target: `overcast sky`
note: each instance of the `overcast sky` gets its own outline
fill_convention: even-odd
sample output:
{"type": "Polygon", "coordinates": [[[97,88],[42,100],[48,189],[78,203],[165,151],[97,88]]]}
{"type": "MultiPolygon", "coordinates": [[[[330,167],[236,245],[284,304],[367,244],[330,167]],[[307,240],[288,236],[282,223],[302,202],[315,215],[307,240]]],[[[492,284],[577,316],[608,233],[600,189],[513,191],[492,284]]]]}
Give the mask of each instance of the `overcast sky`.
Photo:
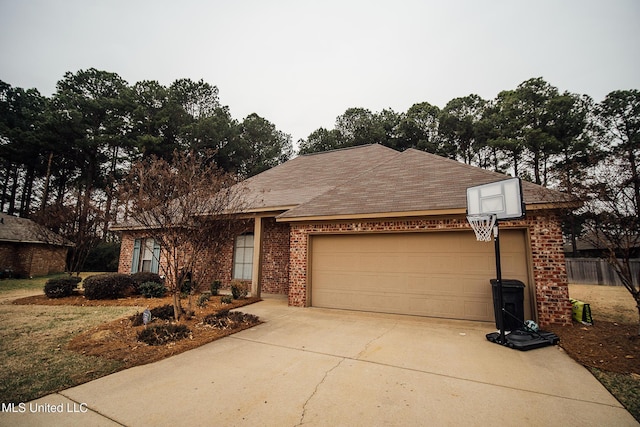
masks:
{"type": "Polygon", "coordinates": [[[294,143],[320,127],[333,128],[336,117],[351,107],[364,107],[374,112],[389,108],[402,113],[415,103],[425,101],[443,108],[449,100],[474,93],[488,100],[532,77],[542,77],[560,90],[589,95],[600,102],[608,92],[620,89],[640,89],[640,0],[464,0],[456,1],[404,0],[382,1],[323,0],[315,1],[295,0],[168,0],[0,0],[0,79],[15,87],[36,88],[44,95],[51,96],[65,72],[91,68],[114,72],[131,84],[144,80],[156,80],[167,86],[179,78],[201,79],[219,88],[221,104],[229,106],[232,116],[239,120],[254,112],[272,122],[280,130],[293,136],[294,143]]]}

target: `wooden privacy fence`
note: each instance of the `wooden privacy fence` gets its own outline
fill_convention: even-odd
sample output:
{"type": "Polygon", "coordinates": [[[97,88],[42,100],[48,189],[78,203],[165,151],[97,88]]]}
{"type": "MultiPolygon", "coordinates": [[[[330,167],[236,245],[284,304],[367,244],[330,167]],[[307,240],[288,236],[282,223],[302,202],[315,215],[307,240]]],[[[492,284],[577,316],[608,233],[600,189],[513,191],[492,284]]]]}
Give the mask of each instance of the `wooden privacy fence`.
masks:
{"type": "MultiPolygon", "coordinates": [[[[606,260],[597,258],[566,258],[566,262],[568,278],[569,283],[578,284],[590,284],[607,285],[622,286],[622,283],[612,267],[606,260]]],[[[633,275],[634,284],[638,286],[640,270],[640,259],[632,259],[630,262],[633,275]]]]}

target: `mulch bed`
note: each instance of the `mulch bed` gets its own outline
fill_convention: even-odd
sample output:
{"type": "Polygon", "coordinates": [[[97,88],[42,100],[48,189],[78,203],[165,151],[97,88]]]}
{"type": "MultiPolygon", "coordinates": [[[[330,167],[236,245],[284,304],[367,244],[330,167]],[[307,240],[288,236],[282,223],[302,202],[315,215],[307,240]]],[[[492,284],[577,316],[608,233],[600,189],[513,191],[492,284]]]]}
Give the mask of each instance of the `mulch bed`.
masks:
{"type": "Polygon", "coordinates": [[[560,337],[560,345],[568,354],[582,365],[612,372],[623,373],[629,373],[640,375],[640,337],[638,333],[638,325],[622,324],[604,321],[595,321],[593,325],[589,326],[574,322],[572,325],[565,326],[553,325],[544,329],[553,332],[560,337]]]}
{"type": "MultiPolygon", "coordinates": [[[[193,306],[194,315],[187,319],[181,319],[179,323],[188,327],[191,332],[187,338],[162,345],[149,345],[138,341],[138,334],[145,326],[133,326],[132,318],[121,318],[80,333],[72,338],[67,348],[85,355],[102,357],[123,362],[126,368],[153,362],[178,354],[259,324],[261,321],[250,318],[230,328],[220,329],[206,324],[202,321],[206,316],[257,302],[261,298],[248,298],[234,301],[230,304],[222,304],[219,296],[212,296],[204,307],[193,306]]],[[[74,295],[66,298],[50,299],[43,294],[14,300],[13,304],[21,305],[80,306],[134,306],[141,307],[140,313],[146,308],[152,308],[172,304],[172,297],[158,298],[131,297],[114,300],[87,300],[81,295],[74,295]]],[[[155,319],[148,326],[172,323],[166,320],[155,319]]],[[[182,299],[183,308],[187,307],[187,301],[182,299]]]]}

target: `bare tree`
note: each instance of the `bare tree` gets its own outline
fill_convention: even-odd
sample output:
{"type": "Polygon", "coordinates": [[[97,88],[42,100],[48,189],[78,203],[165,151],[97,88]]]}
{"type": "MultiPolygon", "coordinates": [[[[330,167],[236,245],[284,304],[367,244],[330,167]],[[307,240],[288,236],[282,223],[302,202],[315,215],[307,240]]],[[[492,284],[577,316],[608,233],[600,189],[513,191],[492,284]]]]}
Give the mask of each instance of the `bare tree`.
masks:
{"type": "Polygon", "coordinates": [[[583,227],[585,231],[583,238],[595,247],[604,249],[607,256],[607,260],[635,301],[639,317],[639,332],[640,336],[640,277],[634,277],[630,261],[633,257],[637,257],[640,249],[640,222],[634,190],[629,175],[616,159],[608,159],[596,168],[588,184],[589,200],[582,209],[584,221],[583,227]]]}
{"type": "Polygon", "coordinates": [[[201,285],[200,278],[205,277],[215,266],[215,248],[234,237],[239,226],[238,215],[243,206],[243,192],[235,177],[220,170],[213,161],[215,152],[181,152],[175,151],[170,162],[153,156],[134,163],[123,187],[124,199],[128,201],[129,217],[147,231],[149,237],[154,239],[161,246],[159,264],[169,290],[173,297],[174,313],[177,321],[184,312],[180,300],[181,290],[186,280],[201,285]]]}

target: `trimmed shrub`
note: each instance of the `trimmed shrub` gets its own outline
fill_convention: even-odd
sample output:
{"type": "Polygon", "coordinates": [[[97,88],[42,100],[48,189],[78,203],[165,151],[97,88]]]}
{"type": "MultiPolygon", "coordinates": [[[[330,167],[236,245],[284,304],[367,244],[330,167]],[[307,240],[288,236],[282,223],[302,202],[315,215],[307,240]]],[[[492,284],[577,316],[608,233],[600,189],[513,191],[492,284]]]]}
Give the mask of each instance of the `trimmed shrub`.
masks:
{"type": "Polygon", "coordinates": [[[88,277],[84,282],[84,297],[91,300],[102,299],[114,299],[121,298],[132,292],[134,288],[134,282],[130,275],[118,273],[107,273],[88,277]]]}
{"type": "Polygon", "coordinates": [[[150,310],[151,312],[152,318],[156,318],[166,320],[170,320],[174,319],[174,309],[173,305],[168,304],[163,306],[157,307],[150,310]]]}
{"type": "Polygon", "coordinates": [[[221,281],[219,280],[215,280],[211,283],[210,288],[211,295],[216,296],[218,295],[219,290],[221,286],[221,281]]]}
{"type": "Polygon", "coordinates": [[[167,325],[159,325],[148,327],[138,333],[138,340],[150,345],[162,345],[171,342],[180,340],[188,337],[192,333],[187,326],[179,324],[169,324],[167,325]]]}
{"type": "Polygon", "coordinates": [[[183,283],[181,287],[181,295],[186,296],[190,293],[193,287],[195,287],[195,284],[188,280],[184,282],[183,283]]]}
{"type": "Polygon", "coordinates": [[[61,298],[66,297],[72,295],[73,291],[77,288],[78,284],[82,279],[76,276],[69,276],[69,277],[49,279],[46,283],[44,287],[44,292],[48,298],[61,298]]]}
{"type": "Polygon", "coordinates": [[[165,296],[167,290],[164,284],[156,282],[146,282],[138,286],[138,290],[140,294],[147,298],[161,298],[165,296]]]}
{"type": "Polygon", "coordinates": [[[149,272],[139,272],[131,274],[131,278],[133,279],[135,288],[137,293],[139,293],[139,287],[143,284],[149,282],[164,283],[164,281],[158,274],[149,272]]]}
{"type": "Polygon", "coordinates": [[[221,303],[226,304],[231,304],[233,300],[232,295],[223,295],[221,298],[221,303]]]}
{"type": "Polygon", "coordinates": [[[238,281],[233,281],[231,284],[231,290],[233,298],[234,299],[243,299],[247,296],[248,292],[248,286],[246,283],[238,281]]]}
{"type": "Polygon", "coordinates": [[[198,307],[204,307],[209,300],[211,296],[211,292],[207,291],[205,292],[204,292],[200,295],[197,303],[198,307]]]}

